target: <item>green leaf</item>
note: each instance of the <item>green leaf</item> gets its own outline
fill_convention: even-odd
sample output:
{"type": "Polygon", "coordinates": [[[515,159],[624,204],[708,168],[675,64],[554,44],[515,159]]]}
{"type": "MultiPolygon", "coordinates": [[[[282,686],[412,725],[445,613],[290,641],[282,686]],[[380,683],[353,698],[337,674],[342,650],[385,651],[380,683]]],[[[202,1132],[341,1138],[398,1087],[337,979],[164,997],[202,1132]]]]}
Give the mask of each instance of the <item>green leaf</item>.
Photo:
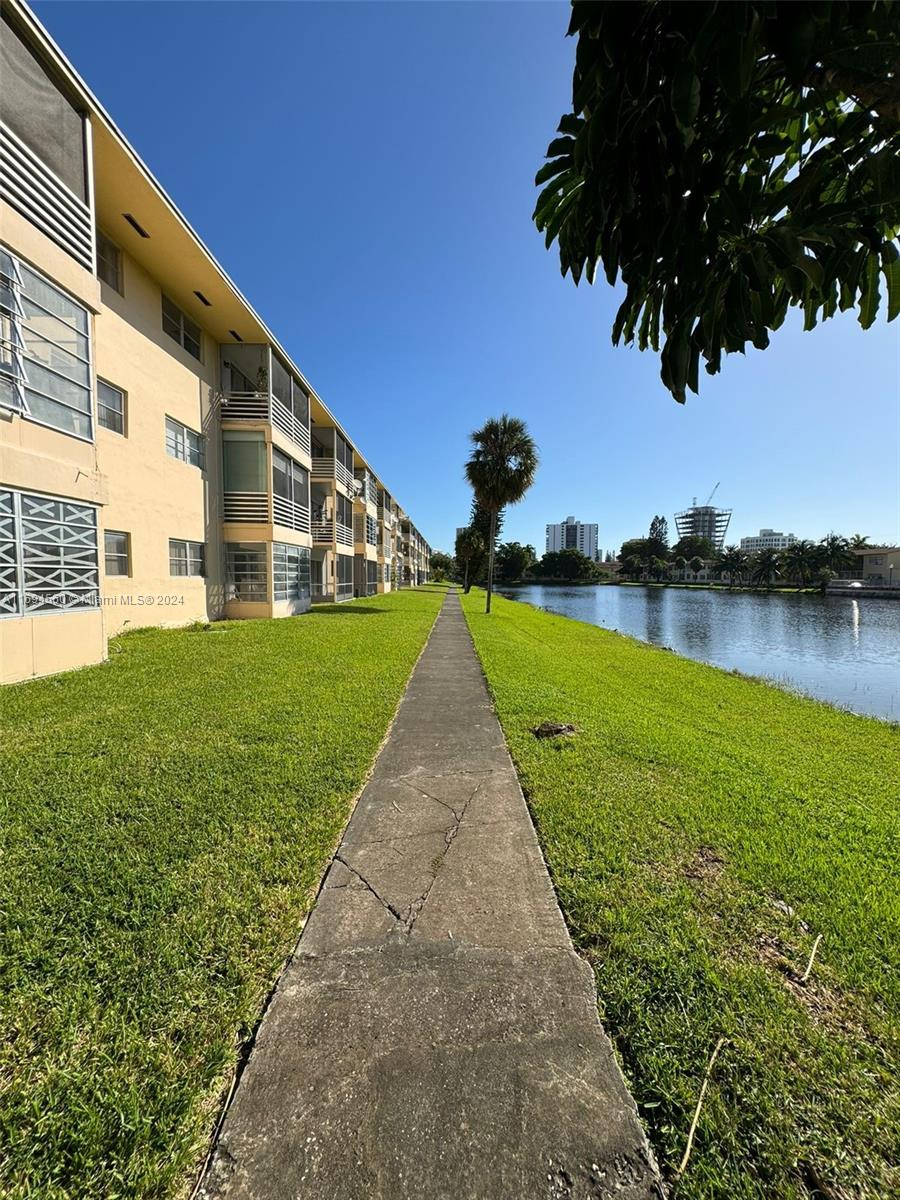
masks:
{"type": "Polygon", "coordinates": [[[891,321],[900,314],[900,254],[894,244],[889,242],[884,244],[881,253],[882,267],[887,290],[888,302],[887,321],[891,321]]]}
{"type": "Polygon", "coordinates": [[[867,259],[860,302],[859,322],[863,329],[870,328],[876,317],[880,299],[879,284],[879,259],[877,254],[870,253],[867,259]]]}
{"type": "Polygon", "coordinates": [[[676,121],[683,130],[692,126],[698,114],[700,106],[700,81],[690,62],[684,62],[676,70],[672,87],[672,105],[676,121]]]}
{"type": "Polygon", "coordinates": [[[824,272],[821,264],[816,258],[801,253],[795,261],[795,266],[804,272],[813,285],[817,288],[821,288],[824,281],[824,272]]]}

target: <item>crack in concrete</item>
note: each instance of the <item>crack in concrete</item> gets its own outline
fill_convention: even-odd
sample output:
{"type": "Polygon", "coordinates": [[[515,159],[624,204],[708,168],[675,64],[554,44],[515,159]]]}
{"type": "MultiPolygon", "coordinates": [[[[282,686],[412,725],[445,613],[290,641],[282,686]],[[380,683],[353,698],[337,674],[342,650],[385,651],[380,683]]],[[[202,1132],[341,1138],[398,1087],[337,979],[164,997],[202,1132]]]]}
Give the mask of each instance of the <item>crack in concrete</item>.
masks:
{"type": "Polygon", "coordinates": [[[438,860],[433,872],[431,881],[423,894],[411,903],[408,910],[407,925],[407,936],[411,935],[416,921],[423,911],[428,898],[468,809],[483,784],[483,778],[477,784],[463,806],[461,812],[457,815],[449,805],[445,805],[454,815],[456,819],[452,827],[445,832],[445,847],[438,860]]]}
{"type": "Polygon", "coordinates": [[[389,901],[385,900],[367,879],[353,866],[343,858],[339,852],[334,855],[335,861],[339,862],[348,869],[351,873],[357,877],[364,886],[379,902],[392,917],[400,924],[405,924],[403,917],[400,913],[389,901]]]}

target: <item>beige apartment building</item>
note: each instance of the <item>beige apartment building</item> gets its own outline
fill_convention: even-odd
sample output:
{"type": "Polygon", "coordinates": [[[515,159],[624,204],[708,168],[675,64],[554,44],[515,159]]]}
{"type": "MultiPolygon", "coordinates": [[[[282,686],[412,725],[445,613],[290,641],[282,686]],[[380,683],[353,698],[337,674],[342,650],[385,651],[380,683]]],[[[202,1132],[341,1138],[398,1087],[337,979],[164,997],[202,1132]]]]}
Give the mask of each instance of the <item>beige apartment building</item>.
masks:
{"type": "Polygon", "coordinates": [[[430,548],[368,461],[190,227],[32,14],[20,0],[4,0],[0,29],[0,682],[18,681],[103,660],[109,636],[130,628],[216,619],[293,616],[319,601],[340,601],[428,581],[430,548]]]}

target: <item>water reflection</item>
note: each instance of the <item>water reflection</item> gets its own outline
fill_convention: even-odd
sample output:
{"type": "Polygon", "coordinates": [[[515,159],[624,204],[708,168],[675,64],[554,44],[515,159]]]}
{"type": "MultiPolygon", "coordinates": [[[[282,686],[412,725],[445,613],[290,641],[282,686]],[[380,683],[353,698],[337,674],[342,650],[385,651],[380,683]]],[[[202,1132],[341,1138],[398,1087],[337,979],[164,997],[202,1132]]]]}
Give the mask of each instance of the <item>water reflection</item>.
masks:
{"type": "Polygon", "coordinates": [[[560,587],[533,585],[506,593],[564,615],[623,632],[654,644],[669,646],[686,656],[771,679],[858,712],[900,721],[900,601],[813,596],[788,593],[758,594],[643,587],[560,587]]]}

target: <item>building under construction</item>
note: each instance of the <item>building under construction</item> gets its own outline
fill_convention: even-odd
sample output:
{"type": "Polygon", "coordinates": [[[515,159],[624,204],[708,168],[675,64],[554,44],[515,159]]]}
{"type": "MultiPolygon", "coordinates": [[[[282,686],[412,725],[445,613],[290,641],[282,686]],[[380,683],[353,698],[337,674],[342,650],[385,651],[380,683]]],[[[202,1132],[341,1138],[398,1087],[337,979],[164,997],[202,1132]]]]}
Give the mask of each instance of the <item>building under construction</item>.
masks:
{"type": "Polygon", "coordinates": [[[691,507],[674,515],[679,538],[691,537],[708,539],[718,552],[722,550],[733,510],[716,508],[710,504],[698,505],[695,497],[691,507]]]}

